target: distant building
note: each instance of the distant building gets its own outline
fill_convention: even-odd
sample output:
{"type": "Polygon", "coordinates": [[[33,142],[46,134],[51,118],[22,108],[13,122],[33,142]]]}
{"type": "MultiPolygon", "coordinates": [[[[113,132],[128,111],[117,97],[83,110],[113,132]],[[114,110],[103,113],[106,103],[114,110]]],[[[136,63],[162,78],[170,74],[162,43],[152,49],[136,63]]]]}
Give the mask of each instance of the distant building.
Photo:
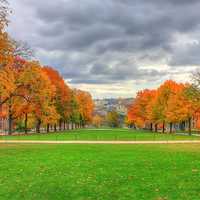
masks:
{"type": "Polygon", "coordinates": [[[116,111],[118,112],[126,115],[127,113],[127,107],[126,106],[122,104],[118,104],[116,107],[116,111]]]}
{"type": "Polygon", "coordinates": [[[98,99],[94,100],[95,106],[95,113],[101,115],[101,116],[104,115],[104,116],[110,111],[115,110],[120,114],[125,116],[127,114],[128,108],[132,103],[133,102],[133,98],[109,98],[105,99],[98,99]]]}

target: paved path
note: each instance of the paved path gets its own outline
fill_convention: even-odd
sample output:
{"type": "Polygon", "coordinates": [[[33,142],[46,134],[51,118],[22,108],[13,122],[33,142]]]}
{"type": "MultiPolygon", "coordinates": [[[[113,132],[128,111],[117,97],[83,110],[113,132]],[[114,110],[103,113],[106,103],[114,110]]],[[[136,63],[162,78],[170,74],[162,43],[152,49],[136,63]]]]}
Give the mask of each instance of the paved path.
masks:
{"type": "Polygon", "coordinates": [[[180,140],[158,141],[83,141],[79,140],[75,141],[51,141],[27,140],[0,140],[0,144],[200,144],[200,140],[180,140]]]}

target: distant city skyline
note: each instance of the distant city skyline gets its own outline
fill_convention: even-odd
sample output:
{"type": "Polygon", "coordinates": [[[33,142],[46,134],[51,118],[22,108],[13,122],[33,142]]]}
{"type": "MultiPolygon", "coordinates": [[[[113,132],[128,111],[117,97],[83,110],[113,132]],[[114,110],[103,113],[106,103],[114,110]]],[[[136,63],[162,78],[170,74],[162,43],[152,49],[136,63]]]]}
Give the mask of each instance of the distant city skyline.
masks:
{"type": "Polygon", "coordinates": [[[196,0],[189,1],[187,0],[176,1],[172,0],[101,0],[85,0],[84,2],[79,0],[58,0],[50,1],[44,0],[40,1],[30,0],[9,0],[10,6],[12,10],[8,31],[14,39],[28,42],[35,51],[35,57],[44,65],[48,65],[57,69],[71,86],[85,90],[90,92],[94,98],[127,97],[134,97],[138,90],[146,88],[155,88],[165,80],[172,79],[181,82],[189,81],[191,73],[200,68],[200,58],[199,54],[200,48],[200,29],[199,22],[200,14],[199,10],[200,6],[200,1],[196,0]]]}

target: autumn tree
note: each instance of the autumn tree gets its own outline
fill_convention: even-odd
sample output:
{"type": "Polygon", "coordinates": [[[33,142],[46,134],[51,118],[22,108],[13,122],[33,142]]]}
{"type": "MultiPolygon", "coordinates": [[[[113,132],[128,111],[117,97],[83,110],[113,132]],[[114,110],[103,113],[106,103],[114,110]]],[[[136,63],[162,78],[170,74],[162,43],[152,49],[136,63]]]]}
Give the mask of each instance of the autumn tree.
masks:
{"type": "Polygon", "coordinates": [[[131,122],[135,125],[144,129],[145,125],[149,125],[151,130],[153,129],[153,121],[151,113],[151,109],[152,105],[151,103],[155,95],[155,91],[153,90],[149,90],[145,89],[147,90],[139,91],[137,94],[137,95],[132,104],[129,108],[128,113],[128,119],[129,123],[131,122]]]}
{"type": "MultiPolygon", "coordinates": [[[[0,75],[0,86],[1,104],[6,104],[8,112],[9,134],[13,133],[12,132],[12,126],[13,120],[20,117],[25,116],[25,124],[27,124],[28,114],[33,113],[36,119],[37,123],[37,131],[39,132],[40,125],[43,123],[47,123],[48,119],[50,122],[57,120],[58,116],[54,106],[54,102],[53,100],[55,93],[55,88],[50,81],[47,75],[43,71],[39,63],[34,61],[28,62],[18,58],[15,58],[13,62],[2,69],[0,75]]],[[[27,130],[27,127],[24,128],[27,130]]]]}
{"type": "Polygon", "coordinates": [[[120,115],[117,113],[119,112],[117,112],[113,110],[113,111],[108,112],[106,118],[106,120],[108,124],[108,126],[115,128],[120,126],[120,115]]]}
{"type": "Polygon", "coordinates": [[[170,124],[170,134],[172,131],[172,123],[179,123],[185,121],[189,122],[188,123],[188,131],[191,136],[191,123],[192,119],[194,116],[197,108],[194,102],[190,101],[185,94],[185,90],[186,88],[184,85],[180,84],[180,88],[179,89],[175,94],[171,96],[168,102],[168,108],[166,114],[166,118],[170,124]]]}
{"type": "Polygon", "coordinates": [[[19,96],[18,92],[20,88],[24,87],[23,83],[19,81],[19,77],[24,68],[24,61],[20,60],[19,60],[16,58],[12,58],[4,67],[0,68],[0,105],[7,104],[8,110],[8,124],[9,134],[11,134],[12,130],[12,105],[15,97],[19,96]]]}
{"type": "Polygon", "coordinates": [[[189,99],[193,101],[197,106],[200,104],[200,73],[198,70],[194,75],[193,73],[192,79],[192,81],[193,79],[192,84],[187,85],[185,92],[185,93],[188,98],[189,99]]]}
{"type": "MultiPolygon", "coordinates": [[[[200,115],[200,72],[198,71],[194,74],[193,75],[192,80],[193,80],[191,85],[187,85],[185,91],[185,95],[187,99],[190,104],[190,108],[191,107],[193,108],[189,111],[192,112],[193,112],[194,115],[193,118],[198,118],[200,115]]],[[[191,117],[190,115],[188,119],[189,123],[189,133],[191,133],[191,117]]]]}
{"type": "Polygon", "coordinates": [[[166,108],[165,107],[165,111],[166,123],[167,121],[170,125],[170,132],[171,134],[173,130],[173,123],[179,123],[184,120],[185,120],[185,117],[183,116],[185,112],[184,102],[185,104],[186,102],[188,106],[188,103],[184,97],[184,90],[185,86],[182,84],[177,84],[170,96],[169,96],[166,108]]]}
{"type": "MultiPolygon", "coordinates": [[[[44,67],[43,70],[47,75],[51,81],[55,88],[55,101],[54,99],[56,110],[60,117],[59,122],[59,130],[63,129],[62,128],[62,124],[64,124],[64,130],[65,128],[66,121],[68,123],[70,116],[70,96],[71,92],[70,89],[64,81],[60,74],[55,70],[52,68],[48,67],[44,67]]],[[[53,125],[56,126],[56,125],[57,124],[53,125]]],[[[55,128],[56,130],[56,127],[55,128]]]]}
{"type": "Polygon", "coordinates": [[[175,82],[171,80],[167,80],[157,89],[155,102],[154,103],[152,113],[153,118],[158,122],[156,123],[162,123],[162,130],[163,134],[165,132],[166,118],[166,114],[168,107],[168,102],[170,98],[173,94],[175,94],[178,89],[179,85],[175,82]]]}
{"type": "Polygon", "coordinates": [[[160,126],[162,123],[162,132],[165,133],[165,125],[168,124],[170,125],[170,134],[173,128],[173,124],[187,122],[188,126],[188,130],[191,135],[191,126],[192,120],[200,116],[200,74],[199,79],[195,76],[197,84],[185,84],[177,83],[171,80],[166,81],[156,90],[145,90],[138,92],[138,93],[133,103],[130,107],[128,111],[127,118],[128,124],[132,123],[138,127],[143,128],[150,124],[151,131],[154,123],[155,126],[155,131],[157,131],[158,125],[160,126]]]}
{"type": "Polygon", "coordinates": [[[54,86],[47,75],[43,70],[39,63],[35,62],[28,62],[26,68],[21,76],[21,77],[20,81],[24,83],[25,87],[25,91],[24,94],[27,95],[26,98],[29,98],[29,102],[31,102],[30,107],[32,108],[30,108],[35,117],[36,121],[36,131],[40,133],[40,128],[42,124],[46,125],[49,123],[54,123],[59,119],[59,115],[56,110],[55,105],[54,99],[55,99],[56,90],[54,86]]]}
{"type": "Polygon", "coordinates": [[[76,92],[77,101],[79,106],[79,110],[80,118],[79,116],[80,121],[79,126],[83,127],[87,124],[91,123],[92,122],[92,118],[94,107],[94,105],[91,95],[87,92],[79,90],[74,91],[76,92]]]}
{"type": "Polygon", "coordinates": [[[76,125],[80,123],[80,119],[79,106],[77,97],[76,92],[76,90],[72,90],[71,92],[70,101],[70,116],[71,128],[74,129],[76,128],[76,125]]]}
{"type": "Polygon", "coordinates": [[[101,127],[103,123],[103,119],[100,115],[96,114],[93,118],[92,123],[95,127],[100,128],[101,127]]]}

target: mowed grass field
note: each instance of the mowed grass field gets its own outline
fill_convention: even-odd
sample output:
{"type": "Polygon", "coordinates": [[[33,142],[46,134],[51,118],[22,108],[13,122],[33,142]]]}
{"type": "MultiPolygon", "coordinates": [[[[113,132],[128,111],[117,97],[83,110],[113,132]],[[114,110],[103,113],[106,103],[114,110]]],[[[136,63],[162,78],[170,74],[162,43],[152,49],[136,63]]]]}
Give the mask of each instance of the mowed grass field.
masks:
{"type": "Polygon", "coordinates": [[[0,136],[0,140],[126,140],[138,141],[141,140],[192,140],[196,140],[200,139],[200,137],[196,136],[181,135],[173,134],[168,134],[154,133],[147,131],[138,130],[126,129],[79,129],[81,130],[76,130],[57,133],[52,133],[44,134],[46,133],[27,135],[3,136],[0,136]]]}
{"type": "Polygon", "coordinates": [[[0,144],[0,199],[5,200],[19,200],[23,199],[32,200],[61,200],[65,199],[74,200],[154,200],[200,200],[200,145],[191,145],[187,144],[171,145],[167,144],[163,145],[76,145],[40,145],[0,144]]]}

